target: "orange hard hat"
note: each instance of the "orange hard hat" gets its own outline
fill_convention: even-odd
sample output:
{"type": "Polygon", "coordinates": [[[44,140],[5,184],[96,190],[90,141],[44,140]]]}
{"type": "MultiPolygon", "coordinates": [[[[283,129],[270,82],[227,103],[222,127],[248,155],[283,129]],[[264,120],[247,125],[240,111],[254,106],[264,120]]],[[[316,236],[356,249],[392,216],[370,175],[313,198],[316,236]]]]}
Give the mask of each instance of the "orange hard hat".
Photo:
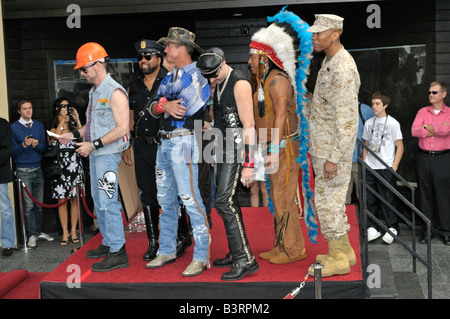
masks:
{"type": "Polygon", "coordinates": [[[78,69],[90,62],[96,61],[101,59],[104,58],[108,57],[108,55],[104,48],[99,44],[94,42],[88,42],[81,46],[78,50],[76,55],[76,59],[77,63],[74,69],[78,69]]]}

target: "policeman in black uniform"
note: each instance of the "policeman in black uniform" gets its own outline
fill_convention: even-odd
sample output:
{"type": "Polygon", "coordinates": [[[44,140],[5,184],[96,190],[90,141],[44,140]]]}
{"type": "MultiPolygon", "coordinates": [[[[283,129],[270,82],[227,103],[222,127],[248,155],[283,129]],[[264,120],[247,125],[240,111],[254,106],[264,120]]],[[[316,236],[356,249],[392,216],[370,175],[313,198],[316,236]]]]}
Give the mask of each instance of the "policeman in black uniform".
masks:
{"type": "MultiPolygon", "coordinates": [[[[142,203],[149,245],[148,249],[144,254],[143,259],[147,261],[154,259],[159,247],[159,205],[157,199],[156,177],[155,172],[156,156],[158,145],[158,139],[159,121],[148,113],[149,102],[152,101],[158,90],[160,84],[168,72],[164,62],[164,47],[152,40],[144,39],[135,43],[140,72],[136,78],[131,81],[128,88],[130,113],[130,130],[133,137],[134,156],[137,185],[141,191],[140,198],[142,203]]],[[[177,256],[183,254],[187,247],[192,244],[191,236],[186,214],[184,208],[180,207],[181,214],[179,222],[177,256]]],[[[123,151],[123,159],[127,164],[132,165],[130,150],[123,151]]]]}
{"type": "MultiPolygon", "coordinates": [[[[159,207],[157,197],[155,170],[157,147],[157,137],[159,122],[147,112],[148,101],[151,101],[156,94],[161,81],[165,77],[168,72],[163,66],[164,51],[164,47],[151,40],[144,39],[135,43],[140,72],[137,77],[130,82],[128,88],[130,113],[130,130],[133,136],[134,155],[137,184],[141,191],[140,198],[143,205],[143,209],[149,243],[148,249],[143,256],[144,260],[150,260],[156,257],[156,253],[159,247],[158,241],[159,237],[159,231],[158,227],[159,219],[159,207]]],[[[131,165],[130,149],[124,151],[123,156],[126,163],[131,165]]]]}

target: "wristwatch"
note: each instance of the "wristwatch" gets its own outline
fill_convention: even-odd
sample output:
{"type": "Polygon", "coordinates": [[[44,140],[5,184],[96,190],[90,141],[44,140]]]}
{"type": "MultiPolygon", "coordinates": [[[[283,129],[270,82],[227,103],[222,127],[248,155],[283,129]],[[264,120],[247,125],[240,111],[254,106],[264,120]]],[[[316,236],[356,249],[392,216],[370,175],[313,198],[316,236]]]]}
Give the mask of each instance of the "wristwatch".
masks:
{"type": "Polygon", "coordinates": [[[96,150],[97,149],[98,149],[100,145],[98,140],[94,140],[93,143],[93,144],[96,150]]]}

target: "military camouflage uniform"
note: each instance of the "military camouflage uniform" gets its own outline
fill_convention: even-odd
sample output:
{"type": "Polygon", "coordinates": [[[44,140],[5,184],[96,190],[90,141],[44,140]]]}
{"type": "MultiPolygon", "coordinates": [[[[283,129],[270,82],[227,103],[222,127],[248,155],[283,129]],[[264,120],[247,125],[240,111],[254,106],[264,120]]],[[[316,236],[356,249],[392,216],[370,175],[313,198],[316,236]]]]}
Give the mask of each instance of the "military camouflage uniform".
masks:
{"type": "Polygon", "coordinates": [[[360,80],[356,65],[350,54],[343,47],[329,60],[325,57],[318,75],[310,109],[309,120],[310,129],[309,136],[309,147],[315,174],[315,203],[322,233],[326,239],[338,239],[349,231],[350,227],[347,221],[345,204],[346,196],[351,174],[352,156],[356,139],[358,123],[358,95],[360,80]],[[338,165],[337,176],[331,180],[324,178],[323,171],[324,165],[327,160],[338,165]]]}

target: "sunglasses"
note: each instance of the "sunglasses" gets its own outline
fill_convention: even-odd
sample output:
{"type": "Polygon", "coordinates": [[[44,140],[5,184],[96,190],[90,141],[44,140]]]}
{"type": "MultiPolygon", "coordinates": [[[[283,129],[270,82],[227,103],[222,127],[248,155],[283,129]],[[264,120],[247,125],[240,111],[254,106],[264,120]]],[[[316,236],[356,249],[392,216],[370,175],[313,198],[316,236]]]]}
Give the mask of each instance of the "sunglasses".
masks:
{"type": "Polygon", "coordinates": [[[140,61],[144,58],[148,61],[150,61],[151,60],[153,55],[149,54],[145,54],[147,55],[141,55],[137,57],[138,61],[140,61]]]}
{"type": "Polygon", "coordinates": [[[428,95],[432,94],[435,95],[439,93],[441,91],[428,91],[428,95]]]}
{"type": "Polygon", "coordinates": [[[217,73],[209,74],[202,74],[204,78],[208,79],[217,78],[219,74],[219,72],[215,72],[217,73]]]}
{"type": "Polygon", "coordinates": [[[92,64],[91,65],[79,68],[81,72],[82,71],[83,73],[87,73],[87,69],[93,66],[99,62],[100,61],[97,61],[92,64]]]}
{"type": "Polygon", "coordinates": [[[68,107],[71,105],[67,104],[60,104],[59,107],[62,108],[68,107]]]}

